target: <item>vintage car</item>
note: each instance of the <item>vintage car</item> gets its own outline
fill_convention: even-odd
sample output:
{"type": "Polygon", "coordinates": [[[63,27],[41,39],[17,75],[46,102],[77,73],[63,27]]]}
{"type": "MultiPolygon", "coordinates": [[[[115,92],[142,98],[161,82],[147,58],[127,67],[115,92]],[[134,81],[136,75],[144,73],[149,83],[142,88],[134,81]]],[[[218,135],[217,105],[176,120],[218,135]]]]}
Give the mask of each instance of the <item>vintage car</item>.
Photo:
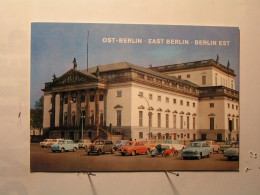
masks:
{"type": "Polygon", "coordinates": [[[51,147],[53,145],[59,144],[57,143],[61,140],[64,140],[62,139],[58,138],[60,139],[53,139],[52,141],[48,142],[46,147],[51,147]]]}
{"type": "Polygon", "coordinates": [[[239,158],[239,143],[237,142],[233,143],[232,143],[230,147],[231,148],[229,148],[224,151],[224,156],[225,156],[229,159],[227,160],[231,160],[233,159],[238,160],[239,158]]]}
{"type": "Polygon", "coordinates": [[[186,147],[185,146],[179,143],[178,140],[165,140],[161,143],[162,147],[166,146],[170,146],[170,148],[173,148],[178,151],[182,150],[186,147]]]}
{"type": "Polygon", "coordinates": [[[236,141],[227,141],[222,145],[220,146],[220,150],[224,153],[225,150],[229,148],[230,148],[230,147],[232,144],[233,143],[236,141]]]}
{"type": "Polygon", "coordinates": [[[52,142],[53,139],[44,139],[43,142],[40,142],[40,146],[43,147],[48,147],[48,144],[52,142]]]}
{"type": "Polygon", "coordinates": [[[107,152],[111,152],[113,154],[115,151],[115,149],[112,141],[106,140],[96,140],[93,144],[89,144],[91,145],[86,149],[87,154],[90,155],[92,153],[97,153],[99,155],[103,154],[107,152]]]}
{"type": "Polygon", "coordinates": [[[115,149],[116,150],[117,150],[121,147],[125,145],[129,140],[117,140],[115,144],[114,143],[115,149]]]}
{"type": "Polygon", "coordinates": [[[148,147],[145,146],[144,143],[143,143],[139,141],[128,141],[125,146],[119,148],[118,150],[121,154],[123,156],[127,155],[131,155],[133,156],[137,154],[143,153],[150,154],[150,152],[148,148],[148,147]]]}
{"type": "Polygon", "coordinates": [[[182,155],[183,159],[195,158],[200,159],[203,157],[208,157],[213,153],[213,149],[204,141],[198,141],[196,142],[191,142],[187,148],[183,150],[182,155]]]}
{"type": "Polygon", "coordinates": [[[52,151],[54,152],[58,151],[62,152],[67,151],[73,151],[73,152],[77,151],[78,147],[79,148],[77,143],[76,143],[72,140],[60,140],[56,145],[52,145],[51,148],[52,151]]]}
{"type": "Polygon", "coordinates": [[[215,141],[207,140],[206,142],[213,150],[213,152],[219,153],[220,148],[219,144],[218,146],[215,141]]]}
{"type": "Polygon", "coordinates": [[[86,148],[84,149],[88,148],[91,143],[91,141],[89,140],[83,139],[85,140],[79,140],[78,142],[79,148],[86,148]]]}
{"type": "Polygon", "coordinates": [[[154,140],[145,140],[140,142],[144,143],[145,146],[148,147],[149,151],[150,151],[155,148],[156,145],[158,145],[158,141],[154,140]]]}

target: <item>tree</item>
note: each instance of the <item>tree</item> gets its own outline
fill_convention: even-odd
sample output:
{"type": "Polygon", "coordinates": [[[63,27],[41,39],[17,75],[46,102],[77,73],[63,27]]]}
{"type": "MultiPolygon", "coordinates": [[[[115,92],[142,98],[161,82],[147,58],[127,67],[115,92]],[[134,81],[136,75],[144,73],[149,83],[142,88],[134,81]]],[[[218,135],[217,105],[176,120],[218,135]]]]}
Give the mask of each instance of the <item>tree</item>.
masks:
{"type": "Polygon", "coordinates": [[[44,128],[43,127],[43,109],[44,105],[43,96],[41,96],[41,97],[37,102],[36,100],[35,105],[33,109],[30,109],[30,124],[31,128],[40,129],[44,128]]]}

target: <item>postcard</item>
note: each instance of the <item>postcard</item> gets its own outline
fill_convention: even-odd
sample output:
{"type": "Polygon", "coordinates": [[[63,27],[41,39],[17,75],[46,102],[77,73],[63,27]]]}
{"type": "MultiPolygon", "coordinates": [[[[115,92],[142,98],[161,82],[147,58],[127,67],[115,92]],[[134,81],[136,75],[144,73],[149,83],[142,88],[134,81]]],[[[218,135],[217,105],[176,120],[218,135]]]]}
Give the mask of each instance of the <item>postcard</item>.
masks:
{"type": "Polygon", "coordinates": [[[30,164],[32,172],[63,172],[132,171],[239,171],[239,166],[239,51],[239,27],[192,26],[121,24],[70,23],[31,23],[31,59],[30,164]]]}

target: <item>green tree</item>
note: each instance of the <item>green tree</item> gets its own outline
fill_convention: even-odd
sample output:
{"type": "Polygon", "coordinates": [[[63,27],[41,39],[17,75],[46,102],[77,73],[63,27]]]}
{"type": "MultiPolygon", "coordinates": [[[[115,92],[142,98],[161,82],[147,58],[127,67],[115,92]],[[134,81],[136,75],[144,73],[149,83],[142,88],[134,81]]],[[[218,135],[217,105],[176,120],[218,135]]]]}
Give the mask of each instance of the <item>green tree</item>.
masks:
{"type": "Polygon", "coordinates": [[[30,109],[30,124],[31,128],[40,129],[44,128],[43,127],[43,109],[44,105],[43,96],[41,96],[41,97],[37,102],[36,100],[35,105],[33,109],[30,109]]]}

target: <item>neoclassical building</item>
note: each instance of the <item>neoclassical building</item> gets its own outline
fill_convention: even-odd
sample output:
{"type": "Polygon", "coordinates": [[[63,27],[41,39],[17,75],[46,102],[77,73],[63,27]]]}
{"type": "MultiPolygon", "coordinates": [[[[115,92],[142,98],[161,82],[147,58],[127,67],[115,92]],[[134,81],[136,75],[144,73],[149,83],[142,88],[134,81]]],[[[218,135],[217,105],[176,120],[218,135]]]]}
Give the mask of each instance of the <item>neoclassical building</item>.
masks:
{"type": "Polygon", "coordinates": [[[235,89],[235,71],[229,68],[229,64],[225,66],[214,60],[210,59],[201,61],[146,68],[142,67],[126,62],[98,66],[85,70],[77,70],[76,62],[74,59],[74,67],[59,77],[54,76],[52,82],[45,83],[44,94],[44,116],[43,125],[45,133],[50,137],[58,137],[72,139],[90,138],[107,137],[116,136],[123,139],[137,139],[135,140],[156,139],[201,140],[210,139],[219,141],[239,139],[239,93],[235,89]]]}

